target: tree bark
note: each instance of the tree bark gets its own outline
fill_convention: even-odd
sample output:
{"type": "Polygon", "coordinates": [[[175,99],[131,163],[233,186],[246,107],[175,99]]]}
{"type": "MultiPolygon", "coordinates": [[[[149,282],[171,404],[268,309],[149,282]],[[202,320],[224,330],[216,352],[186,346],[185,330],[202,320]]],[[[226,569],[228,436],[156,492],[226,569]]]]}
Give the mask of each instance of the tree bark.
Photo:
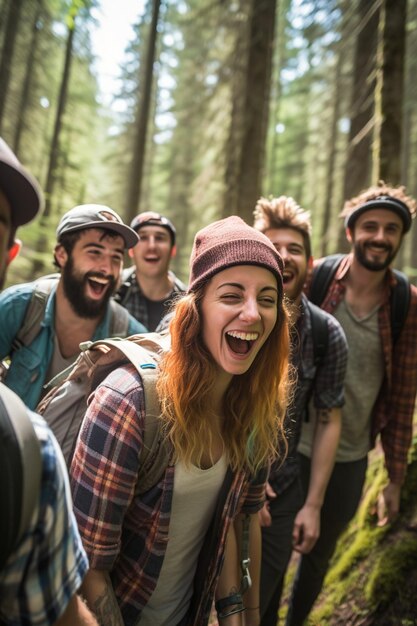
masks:
{"type": "Polygon", "coordinates": [[[401,151],[403,118],[402,114],[405,56],[405,48],[406,0],[384,0],[381,6],[377,63],[376,104],[373,156],[373,183],[382,180],[392,184],[399,184],[401,180],[401,151]]]}
{"type": "Polygon", "coordinates": [[[7,97],[9,89],[12,62],[21,14],[23,0],[13,0],[9,6],[9,11],[6,24],[2,50],[1,52],[0,71],[0,136],[2,133],[5,109],[7,97]]]}
{"type": "Polygon", "coordinates": [[[140,203],[142,185],[147,133],[148,122],[152,88],[152,80],[156,46],[158,21],[161,2],[158,0],[153,0],[152,18],[150,28],[145,64],[145,72],[143,88],[141,91],[142,96],[139,100],[136,116],[135,127],[136,130],[128,184],[127,203],[125,214],[130,222],[138,212],[140,203]]]}
{"type": "MultiPolygon", "coordinates": [[[[368,0],[359,0],[358,9],[358,26],[359,30],[354,60],[350,123],[347,158],[345,168],[343,196],[344,200],[354,196],[369,185],[371,176],[371,156],[372,132],[374,121],[375,66],[379,13],[379,7],[377,3],[370,4],[368,0]]],[[[344,232],[341,227],[339,237],[338,248],[342,251],[348,249],[344,232]]]]}
{"type": "Polygon", "coordinates": [[[249,54],[246,84],[245,111],[245,121],[241,155],[238,194],[238,214],[251,225],[253,219],[253,211],[261,192],[269,109],[269,100],[277,2],[273,0],[254,0],[252,11],[249,54]]]}
{"type": "Polygon", "coordinates": [[[28,50],[27,60],[22,92],[19,103],[18,111],[13,143],[14,152],[19,156],[20,143],[22,134],[25,124],[26,113],[29,105],[29,99],[35,62],[40,29],[39,22],[43,9],[42,4],[42,0],[38,0],[34,15],[31,38],[28,50]]]}

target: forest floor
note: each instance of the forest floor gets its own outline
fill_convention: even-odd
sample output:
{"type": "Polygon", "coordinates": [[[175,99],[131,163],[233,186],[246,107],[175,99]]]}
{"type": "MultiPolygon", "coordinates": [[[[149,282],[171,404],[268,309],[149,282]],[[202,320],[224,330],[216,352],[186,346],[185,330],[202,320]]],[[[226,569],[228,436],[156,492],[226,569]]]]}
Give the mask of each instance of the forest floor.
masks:
{"type": "MultiPolygon", "coordinates": [[[[375,514],[377,495],[386,480],[386,473],[383,467],[383,456],[379,447],[370,454],[367,478],[361,503],[357,514],[340,540],[327,575],[324,588],[305,626],[417,626],[417,432],[411,449],[406,481],[402,489],[401,510],[399,517],[391,526],[377,527],[375,514]]],[[[296,567],[298,555],[294,554],[288,570],[278,624],[284,624],[289,592],[296,567]]],[[[219,626],[213,616],[209,626],[219,626]]]]}

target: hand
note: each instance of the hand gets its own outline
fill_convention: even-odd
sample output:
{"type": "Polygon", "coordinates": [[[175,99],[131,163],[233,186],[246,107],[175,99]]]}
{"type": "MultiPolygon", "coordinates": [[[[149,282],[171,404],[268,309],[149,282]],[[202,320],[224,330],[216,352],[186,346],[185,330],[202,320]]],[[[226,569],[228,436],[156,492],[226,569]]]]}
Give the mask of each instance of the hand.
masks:
{"type": "Polygon", "coordinates": [[[295,518],[293,532],[293,548],[298,552],[305,554],[311,551],[315,544],[320,534],[320,508],[306,503],[300,510],[295,518]]]}
{"type": "Polygon", "coordinates": [[[266,493],[267,499],[262,509],[258,513],[260,526],[265,527],[270,526],[272,522],[271,516],[269,508],[269,504],[268,500],[276,498],[277,494],[276,493],[268,482],[266,484],[266,493]]]}
{"type": "Polygon", "coordinates": [[[401,489],[401,485],[391,482],[389,482],[379,495],[378,500],[377,507],[378,521],[377,526],[382,527],[393,522],[397,516],[399,511],[401,489]]]}
{"type": "Polygon", "coordinates": [[[272,521],[271,516],[269,509],[269,503],[270,502],[266,501],[263,506],[262,509],[260,509],[258,513],[259,519],[259,523],[261,527],[266,527],[271,526],[272,521]]]}

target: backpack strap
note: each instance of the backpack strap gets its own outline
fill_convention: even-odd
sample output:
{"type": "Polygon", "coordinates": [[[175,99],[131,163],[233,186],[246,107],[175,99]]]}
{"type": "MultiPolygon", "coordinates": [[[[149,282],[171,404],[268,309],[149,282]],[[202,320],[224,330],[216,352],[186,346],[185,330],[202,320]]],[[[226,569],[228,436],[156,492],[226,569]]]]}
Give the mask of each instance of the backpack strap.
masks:
{"type": "MultiPolygon", "coordinates": [[[[406,275],[398,270],[392,269],[397,281],[395,286],[391,291],[390,301],[391,315],[391,332],[393,346],[396,343],[403,327],[408,314],[411,296],[409,280],[406,275]]],[[[309,291],[309,300],[318,306],[322,305],[333,278],[341,262],[345,255],[341,254],[335,254],[327,257],[318,265],[314,268],[311,279],[309,291]]]]}
{"type": "MultiPolygon", "coordinates": [[[[316,371],[320,366],[323,361],[328,349],[328,325],[326,315],[319,307],[309,301],[308,301],[311,323],[311,328],[313,347],[313,360],[316,371]]],[[[305,398],[305,412],[304,421],[309,423],[309,405],[313,392],[314,380],[305,398]]]]}
{"type": "Polygon", "coordinates": [[[308,297],[310,301],[320,307],[324,300],[332,280],[341,261],[347,255],[339,254],[326,256],[323,261],[314,267],[311,278],[308,297]]]}
{"type": "Polygon", "coordinates": [[[391,291],[390,303],[391,311],[391,326],[392,342],[394,346],[398,339],[407,317],[411,298],[410,284],[406,275],[398,270],[393,269],[397,282],[395,286],[391,291]]]}
{"type": "Polygon", "coordinates": [[[25,346],[29,346],[34,340],[40,332],[42,322],[44,318],[47,302],[53,288],[58,282],[60,276],[58,273],[45,276],[35,281],[34,287],[25,315],[22,325],[12,343],[12,347],[11,352],[15,351],[25,346]]]}
{"type": "Polygon", "coordinates": [[[123,306],[128,299],[133,283],[133,274],[135,273],[136,267],[133,265],[132,267],[124,269],[122,274],[122,278],[123,282],[117,292],[114,296],[115,301],[123,306]]]}
{"type": "Polygon", "coordinates": [[[312,332],[313,348],[313,357],[315,368],[319,367],[327,352],[328,346],[328,327],[327,318],[323,311],[317,306],[311,302],[308,302],[308,305],[310,313],[312,332]]]}
{"type": "Polygon", "coordinates": [[[110,301],[111,315],[111,320],[109,332],[111,337],[120,337],[124,338],[128,336],[128,333],[130,316],[126,308],[122,306],[112,298],[110,301]]]}
{"type": "MultiPolygon", "coordinates": [[[[133,341],[117,339],[100,340],[90,345],[90,349],[95,346],[104,345],[110,348],[115,348],[126,357],[126,362],[130,362],[136,369],[142,380],[145,397],[145,422],[143,448],[140,454],[139,472],[140,476],[137,485],[136,494],[144,493],[158,482],[169,463],[171,453],[170,448],[161,431],[161,422],[160,417],[161,413],[159,400],[156,390],[156,383],[158,375],[158,363],[144,346],[147,344],[162,351],[165,346],[157,339],[154,332],[137,337],[143,337],[143,346],[133,341]]],[[[96,387],[98,383],[93,378],[92,388],[96,387]]],[[[103,379],[103,370],[99,376],[103,379]]]]}
{"type": "Polygon", "coordinates": [[[0,472],[2,503],[2,513],[0,517],[0,570],[28,527],[34,511],[38,505],[41,484],[42,462],[40,444],[26,407],[17,395],[4,385],[0,383],[0,412],[1,428],[0,451],[0,472]]]}

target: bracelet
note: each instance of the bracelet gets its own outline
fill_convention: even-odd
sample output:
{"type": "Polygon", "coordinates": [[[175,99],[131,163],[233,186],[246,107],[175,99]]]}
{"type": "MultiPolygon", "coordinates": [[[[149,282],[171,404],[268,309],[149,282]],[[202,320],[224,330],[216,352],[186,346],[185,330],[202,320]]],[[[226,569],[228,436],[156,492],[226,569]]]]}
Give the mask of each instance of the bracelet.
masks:
{"type": "Polygon", "coordinates": [[[241,593],[234,593],[224,598],[220,599],[215,602],[215,608],[218,615],[218,619],[224,619],[230,616],[244,611],[243,601],[241,593]],[[223,611],[228,607],[234,607],[235,607],[226,612],[223,611]]]}

